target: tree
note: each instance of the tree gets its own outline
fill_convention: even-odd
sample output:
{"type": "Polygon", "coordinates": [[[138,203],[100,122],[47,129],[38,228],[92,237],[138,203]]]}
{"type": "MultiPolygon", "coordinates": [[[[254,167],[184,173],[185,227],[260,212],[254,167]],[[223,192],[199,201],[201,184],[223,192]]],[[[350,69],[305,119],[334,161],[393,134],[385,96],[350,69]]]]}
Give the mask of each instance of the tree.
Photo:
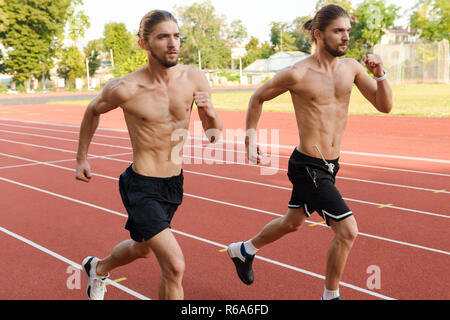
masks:
{"type": "Polygon", "coordinates": [[[271,44],[267,42],[262,43],[264,44],[259,44],[259,40],[257,39],[258,38],[252,37],[245,47],[247,51],[247,53],[242,59],[242,64],[244,69],[246,67],[258,59],[266,59],[270,57],[274,52],[274,50],[271,44]]]}
{"type": "Polygon", "coordinates": [[[393,5],[386,6],[385,1],[383,0],[363,0],[358,6],[353,13],[356,18],[352,23],[352,30],[350,34],[350,39],[349,48],[346,56],[359,60],[372,50],[373,46],[379,42],[387,29],[392,28],[397,17],[400,7],[393,5]]]}
{"type": "Polygon", "coordinates": [[[295,45],[295,38],[291,34],[289,29],[289,24],[284,22],[271,22],[271,42],[274,47],[278,49],[277,51],[294,51],[297,49],[295,45]]]}
{"type": "Polygon", "coordinates": [[[449,40],[450,34],[450,2],[447,0],[418,0],[413,8],[413,12],[410,18],[410,25],[411,29],[415,29],[421,38],[433,41],[445,39],[449,40]]]}
{"type": "Polygon", "coordinates": [[[233,20],[230,25],[229,36],[232,42],[236,43],[240,43],[244,41],[248,36],[248,34],[246,28],[243,24],[241,20],[233,20]]]}
{"type": "Polygon", "coordinates": [[[104,45],[106,50],[109,51],[112,49],[114,58],[114,62],[115,66],[120,64],[127,60],[132,53],[132,46],[131,41],[132,37],[126,28],[125,23],[109,23],[104,25],[104,45]]]}
{"type": "Polygon", "coordinates": [[[303,30],[303,24],[308,20],[312,18],[309,16],[301,16],[303,17],[299,17],[295,18],[291,25],[290,30],[290,32],[291,36],[295,39],[294,44],[296,48],[300,51],[307,53],[311,53],[311,46],[309,38],[309,35],[306,35],[303,30]]]}
{"type": "Polygon", "coordinates": [[[0,33],[5,32],[7,23],[8,23],[6,14],[4,11],[5,2],[4,0],[0,0],[0,33]]]}
{"type": "Polygon", "coordinates": [[[227,29],[223,17],[216,16],[215,10],[210,1],[200,3],[195,3],[188,7],[176,7],[177,13],[180,23],[180,30],[182,37],[181,60],[186,64],[199,64],[199,58],[201,58],[201,66],[211,69],[217,69],[224,68],[230,65],[231,61],[231,49],[227,41],[227,36],[223,30],[227,29]]]}
{"type": "Polygon", "coordinates": [[[88,60],[89,64],[89,75],[92,77],[100,66],[100,59],[98,58],[102,51],[103,53],[104,51],[104,43],[103,39],[99,39],[95,40],[90,40],[84,49],[84,53],[88,60]]]}
{"type": "Polygon", "coordinates": [[[0,38],[6,50],[6,55],[3,59],[6,71],[12,74],[17,81],[26,83],[27,89],[29,86],[29,79],[33,76],[37,78],[47,73],[53,66],[53,57],[60,46],[65,24],[68,18],[69,8],[73,0],[32,0],[28,1],[18,0],[5,0],[2,9],[8,23],[4,25],[0,34],[0,38]]]}
{"type": "Polygon", "coordinates": [[[73,86],[75,83],[75,79],[78,78],[83,77],[86,71],[85,68],[85,58],[77,48],[76,46],[72,46],[62,51],[62,55],[57,72],[59,76],[69,81],[73,86]]]}
{"type": "Polygon", "coordinates": [[[316,12],[320,10],[324,6],[332,4],[337,5],[341,7],[346,10],[350,15],[351,11],[352,13],[351,0],[318,0],[316,3],[315,10],[316,8],[316,12]]]}
{"type": "Polygon", "coordinates": [[[148,60],[147,51],[140,49],[133,54],[128,57],[128,59],[121,63],[116,69],[117,76],[120,77],[124,76],[130,73],[135,71],[140,68],[144,66],[148,63],[148,60]]]}
{"type": "Polygon", "coordinates": [[[79,6],[83,5],[83,0],[73,0],[68,10],[68,14],[69,18],[68,19],[69,37],[75,42],[80,38],[84,37],[86,28],[88,30],[90,26],[89,17],[84,14],[85,11],[79,10],[79,6]]]}

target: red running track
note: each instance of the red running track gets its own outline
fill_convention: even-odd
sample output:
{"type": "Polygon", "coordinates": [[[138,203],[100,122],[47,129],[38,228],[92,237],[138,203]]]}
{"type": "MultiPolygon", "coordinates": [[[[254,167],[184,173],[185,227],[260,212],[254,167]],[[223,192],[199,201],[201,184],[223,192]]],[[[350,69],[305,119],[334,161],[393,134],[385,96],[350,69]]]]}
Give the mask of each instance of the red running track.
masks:
{"type": "MultiPolygon", "coordinates": [[[[121,112],[117,110],[103,116],[90,150],[90,156],[105,156],[89,160],[96,176],[88,185],[74,180],[75,157],[79,126],[84,108],[53,105],[33,105],[0,107],[0,188],[2,196],[0,222],[1,260],[0,299],[85,299],[85,279],[78,283],[79,265],[86,255],[106,256],[115,244],[130,237],[124,228],[126,214],[118,194],[117,177],[131,162],[131,150],[121,112]]],[[[341,164],[337,184],[357,219],[360,233],[350,255],[342,281],[341,292],[345,299],[449,299],[448,280],[450,245],[449,229],[450,179],[450,119],[378,116],[350,116],[342,147],[341,164]],[[370,287],[371,267],[380,271],[379,287],[370,287]]],[[[189,142],[200,148],[188,147],[191,155],[204,158],[185,158],[185,197],[173,220],[173,230],[184,252],[187,268],[183,283],[186,299],[216,300],[253,299],[317,300],[322,294],[326,252],[333,235],[315,213],[299,230],[262,249],[254,263],[256,282],[251,286],[242,285],[235,274],[234,267],[226,254],[218,251],[232,242],[250,238],[271,220],[285,213],[290,194],[290,185],[286,175],[288,157],[298,138],[293,114],[263,113],[260,128],[279,129],[279,150],[273,147],[272,152],[279,153],[279,169],[271,175],[260,175],[260,167],[247,164],[225,163],[206,164],[208,157],[214,156],[237,162],[239,153],[220,151],[220,144],[213,153],[197,139],[189,142]]],[[[121,281],[108,286],[107,299],[156,299],[160,273],[157,261],[153,257],[113,270],[111,279],[121,281]]],[[[220,112],[225,129],[243,128],[245,116],[242,112],[220,112]]],[[[192,132],[197,115],[193,114],[191,125],[192,132]]],[[[224,147],[239,150],[230,144],[224,147]]]]}

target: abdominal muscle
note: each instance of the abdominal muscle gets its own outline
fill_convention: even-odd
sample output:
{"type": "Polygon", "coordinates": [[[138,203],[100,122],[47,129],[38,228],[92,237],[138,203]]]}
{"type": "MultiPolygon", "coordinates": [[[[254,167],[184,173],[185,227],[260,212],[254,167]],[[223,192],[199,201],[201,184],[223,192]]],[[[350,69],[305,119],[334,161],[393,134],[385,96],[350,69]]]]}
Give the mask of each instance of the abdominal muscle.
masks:
{"type": "Polygon", "coordinates": [[[170,177],[180,175],[182,167],[182,147],[184,143],[184,139],[179,135],[172,135],[178,129],[183,129],[187,130],[188,126],[188,121],[172,121],[157,123],[144,123],[141,120],[139,124],[135,124],[134,121],[127,120],[127,124],[133,149],[133,170],[137,173],[145,176],[158,177],[170,177]]]}
{"type": "Polygon", "coordinates": [[[348,104],[333,104],[335,105],[322,106],[312,105],[301,108],[296,108],[296,115],[299,132],[300,144],[296,147],[300,152],[315,158],[321,158],[322,156],[327,160],[333,160],[339,157],[340,153],[340,147],[342,138],[347,122],[347,116],[348,104]]]}

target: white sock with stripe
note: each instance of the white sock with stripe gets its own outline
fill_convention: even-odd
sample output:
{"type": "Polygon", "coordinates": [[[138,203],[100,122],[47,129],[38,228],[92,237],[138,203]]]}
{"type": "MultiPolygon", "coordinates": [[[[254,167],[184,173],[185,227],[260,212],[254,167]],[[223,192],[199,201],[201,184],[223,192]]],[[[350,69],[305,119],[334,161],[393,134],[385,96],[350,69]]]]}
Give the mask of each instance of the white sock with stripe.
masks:
{"type": "Polygon", "coordinates": [[[328,290],[325,286],[324,291],[322,298],[324,300],[330,300],[339,297],[339,289],[335,290],[328,290]]]}

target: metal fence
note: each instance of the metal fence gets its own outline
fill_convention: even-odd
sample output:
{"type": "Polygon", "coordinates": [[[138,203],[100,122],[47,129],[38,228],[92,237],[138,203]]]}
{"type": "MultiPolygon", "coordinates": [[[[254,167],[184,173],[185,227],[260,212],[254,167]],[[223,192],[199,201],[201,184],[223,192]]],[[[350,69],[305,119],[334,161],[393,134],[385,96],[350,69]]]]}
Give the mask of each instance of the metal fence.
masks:
{"type": "Polygon", "coordinates": [[[438,82],[449,83],[449,41],[444,39],[438,42],[398,44],[376,45],[374,48],[374,53],[380,55],[383,61],[384,68],[389,75],[390,81],[396,84],[414,82],[438,82]]]}

